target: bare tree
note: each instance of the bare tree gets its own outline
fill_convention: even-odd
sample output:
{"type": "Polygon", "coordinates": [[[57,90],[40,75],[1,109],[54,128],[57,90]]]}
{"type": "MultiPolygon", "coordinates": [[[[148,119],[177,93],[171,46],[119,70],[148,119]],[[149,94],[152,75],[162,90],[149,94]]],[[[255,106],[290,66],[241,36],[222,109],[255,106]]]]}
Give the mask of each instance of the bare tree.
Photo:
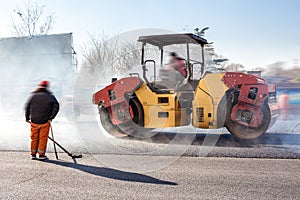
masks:
{"type": "Polygon", "coordinates": [[[32,2],[29,0],[28,1],[24,3],[23,7],[17,7],[14,11],[16,15],[13,17],[11,17],[12,23],[12,32],[15,36],[19,37],[23,36],[44,35],[48,34],[53,28],[54,22],[54,17],[53,13],[43,17],[45,6],[41,6],[36,3],[37,2],[32,2]]]}
{"type": "Polygon", "coordinates": [[[245,67],[241,64],[233,63],[228,64],[225,68],[226,71],[231,71],[235,72],[236,71],[240,71],[244,69],[245,67]]]}
{"type": "Polygon", "coordinates": [[[208,28],[210,27],[205,27],[201,29],[199,29],[198,27],[194,29],[195,32],[194,33],[199,36],[203,37],[205,34],[206,30],[210,29],[208,28]]]}
{"type": "Polygon", "coordinates": [[[138,48],[138,44],[135,42],[128,41],[122,44],[117,37],[109,40],[103,35],[99,38],[98,38],[90,34],[90,39],[87,45],[84,46],[81,50],[83,57],[82,65],[81,70],[102,78],[106,80],[106,81],[113,76],[117,76],[126,73],[135,66],[139,65],[140,59],[140,52],[138,48]]]}

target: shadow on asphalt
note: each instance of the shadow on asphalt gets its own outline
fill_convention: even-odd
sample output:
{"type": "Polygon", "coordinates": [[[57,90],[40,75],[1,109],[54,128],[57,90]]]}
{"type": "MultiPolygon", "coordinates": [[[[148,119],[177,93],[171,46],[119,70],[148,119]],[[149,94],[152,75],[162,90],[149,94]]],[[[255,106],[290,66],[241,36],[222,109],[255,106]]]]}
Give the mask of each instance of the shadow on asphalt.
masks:
{"type": "Polygon", "coordinates": [[[137,173],[121,171],[119,170],[109,168],[92,166],[79,164],[75,163],[72,163],[59,160],[47,160],[45,162],[62,166],[77,169],[84,172],[98,176],[124,181],[134,182],[147,183],[152,184],[173,185],[177,185],[177,183],[168,181],[161,180],[153,177],[137,173]]]}
{"type": "MultiPolygon", "coordinates": [[[[256,139],[247,140],[239,139],[234,136],[230,134],[223,134],[219,135],[219,138],[217,142],[214,146],[223,147],[247,147],[245,148],[253,147],[258,145],[269,146],[275,146],[273,147],[284,145],[300,145],[300,134],[284,133],[267,133],[256,139]]],[[[139,140],[148,142],[157,143],[167,144],[172,141],[174,143],[173,139],[176,137],[177,144],[182,144],[178,138],[182,137],[183,141],[187,134],[187,133],[183,134],[177,133],[164,132],[160,132],[150,138],[143,138],[125,137],[122,139],[135,140],[139,140]]],[[[205,137],[211,135],[209,134],[196,134],[191,144],[192,145],[197,145],[201,146],[206,144],[204,143],[205,137]]],[[[211,134],[213,135],[215,136],[215,134],[211,134]]]]}

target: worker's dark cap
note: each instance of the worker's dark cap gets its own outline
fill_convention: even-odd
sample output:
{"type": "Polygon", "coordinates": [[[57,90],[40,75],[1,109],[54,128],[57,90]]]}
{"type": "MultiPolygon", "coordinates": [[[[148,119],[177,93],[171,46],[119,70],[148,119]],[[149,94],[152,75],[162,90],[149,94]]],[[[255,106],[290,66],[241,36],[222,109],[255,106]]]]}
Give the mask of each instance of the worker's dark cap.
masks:
{"type": "Polygon", "coordinates": [[[169,56],[172,56],[177,57],[178,56],[175,52],[171,52],[170,51],[169,56]]]}

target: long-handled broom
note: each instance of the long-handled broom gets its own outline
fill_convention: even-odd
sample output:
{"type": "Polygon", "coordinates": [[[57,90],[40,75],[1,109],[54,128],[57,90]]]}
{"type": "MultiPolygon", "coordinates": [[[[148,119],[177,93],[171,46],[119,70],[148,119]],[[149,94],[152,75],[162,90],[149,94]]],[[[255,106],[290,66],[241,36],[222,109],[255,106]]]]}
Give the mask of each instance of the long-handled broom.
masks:
{"type": "Polygon", "coordinates": [[[52,131],[52,126],[50,125],[51,132],[52,136],[52,138],[48,136],[48,137],[52,142],[53,140],[55,154],[56,156],[57,161],[58,159],[58,157],[55,144],[59,147],[66,153],[67,153],[67,155],[73,158],[82,158],[82,154],[75,154],[71,153],[68,151],[62,146],[54,140],[53,129],[52,131]]]}
{"type": "Polygon", "coordinates": [[[51,139],[48,135],[48,139],[49,137],[53,142],[54,150],[56,158],[58,161],[58,156],[56,148],[56,143],[54,139],[54,136],[52,126],[50,122],[50,128],[52,137],[51,139]]]}

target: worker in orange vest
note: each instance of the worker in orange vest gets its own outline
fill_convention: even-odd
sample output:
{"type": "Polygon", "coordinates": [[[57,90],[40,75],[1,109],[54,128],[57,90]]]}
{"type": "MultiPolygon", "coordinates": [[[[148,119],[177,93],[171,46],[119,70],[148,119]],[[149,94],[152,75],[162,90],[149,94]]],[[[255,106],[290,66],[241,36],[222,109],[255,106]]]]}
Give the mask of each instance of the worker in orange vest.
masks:
{"type": "Polygon", "coordinates": [[[183,59],[178,56],[175,52],[171,52],[169,55],[170,57],[170,61],[167,67],[167,69],[173,70],[177,70],[176,71],[180,72],[183,77],[186,77],[187,75],[186,67],[183,59]]]}
{"type": "Polygon", "coordinates": [[[31,151],[31,157],[33,160],[37,159],[36,154],[39,154],[39,160],[43,160],[47,159],[46,154],[45,156],[47,144],[49,131],[51,124],[50,124],[57,114],[59,110],[59,104],[52,92],[48,90],[49,86],[49,81],[41,81],[36,89],[28,99],[25,105],[25,117],[27,122],[31,124],[31,136],[30,134],[31,141],[30,145],[31,151]]]}
{"type": "Polygon", "coordinates": [[[183,82],[187,76],[187,72],[185,64],[184,59],[180,58],[175,52],[171,52],[169,55],[169,62],[164,69],[161,69],[163,79],[165,79],[165,83],[164,83],[168,88],[179,87],[183,82]]]}

